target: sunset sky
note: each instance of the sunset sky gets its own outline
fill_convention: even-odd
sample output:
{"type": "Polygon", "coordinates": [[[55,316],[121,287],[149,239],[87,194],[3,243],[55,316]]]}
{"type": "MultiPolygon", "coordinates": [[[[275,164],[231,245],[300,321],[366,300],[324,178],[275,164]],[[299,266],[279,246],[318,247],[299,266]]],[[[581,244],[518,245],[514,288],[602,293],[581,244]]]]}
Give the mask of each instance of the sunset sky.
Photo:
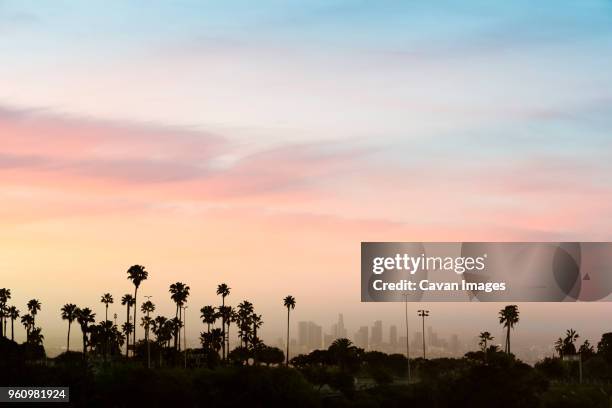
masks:
{"type": "MultiPolygon", "coordinates": [[[[416,2],[318,1],[232,1],[0,1],[0,287],[12,288],[13,302],[23,313],[27,299],[39,298],[43,305],[39,320],[49,349],[62,347],[66,324],[59,319],[59,307],[69,302],[91,307],[102,317],[101,293],[111,292],[116,300],[133,289],[125,274],[131,264],[144,264],[151,274],[139,293],[152,296],[161,314],[174,313],[166,287],[176,281],[186,282],[192,289],[186,329],[194,342],[202,326],[196,316],[203,305],[216,304],[215,285],[226,281],[232,289],[230,304],[249,299],[264,316],[263,337],[272,344],[283,335],[285,313],[281,298],[290,293],[297,299],[294,321],[313,320],[328,329],[342,311],[350,333],[379,319],[399,325],[403,318],[402,304],[360,304],[359,253],[361,241],[569,240],[612,240],[612,7],[609,0],[514,2],[466,1],[416,2]]],[[[522,320],[516,330],[518,344],[551,343],[570,326],[596,344],[602,331],[611,331],[610,306],[604,304],[521,304],[522,320]]],[[[443,335],[459,333],[465,342],[485,329],[501,337],[496,315],[499,304],[429,304],[431,325],[443,335]]],[[[117,303],[112,308],[123,322],[125,310],[117,303]]]]}

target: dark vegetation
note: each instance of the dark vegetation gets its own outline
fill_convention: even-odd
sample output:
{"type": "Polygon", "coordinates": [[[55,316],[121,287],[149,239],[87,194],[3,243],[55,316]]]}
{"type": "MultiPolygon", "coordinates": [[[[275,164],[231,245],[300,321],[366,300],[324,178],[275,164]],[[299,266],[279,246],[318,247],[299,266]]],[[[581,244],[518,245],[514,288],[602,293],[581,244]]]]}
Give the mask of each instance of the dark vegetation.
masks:
{"type": "MultiPolygon", "coordinates": [[[[554,343],[557,355],[543,359],[533,367],[520,361],[511,352],[510,332],[519,321],[518,307],[510,305],[500,311],[499,320],[505,329],[504,350],[495,345],[489,331],[480,333],[480,349],[466,353],[463,358],[411,359],[408,379],[408,361],[404,354],[390,354],[358,348],[347,339],[338,339],[327,349],[296,356],[289,360],[284,350],[264,344],[256,334],[263,324],[262,316],[255,313],[253,305],[246,300],[233,307],[225,303],[231,289],[222,283],[216,290],[222,301],[219,306],[205,306],[199,309],[203,327],[200,337],[201,348],[187,349],[181,346],[184,311],[190,287],[180,282],[170,285],[170,298],[176,305],[175,317],[153,316],[156,307],[149,299],[140,306],[142,337],[137,336],[135,324],[138,288],[147,277],[144,267],[135,265],[127,273],[134,286],[134,293],[123,296],[121,302],[126,309],[125,322],[120,326],[108,319],[108,306],[115,301],[110,293],[104,294],[100,300],[105,306],[104,321],[97,322],[90,308],[67,304],[59,311],[68,331],[77,328],[81,333],[80,351],[67,351],[54,358],[47,358],[43,345],[44,339],[41,328],[36,326],[36,315],[43,305],[35,299],[27,303],[28,313],[20,317],[27,339],[22,345],[14,341],[14,323],[20,315],[16,307],[7,305],[11,295],[9,289],[0,289],[0,386],[70,386],[71,406],[94,407],[162,407],[173,406],[196,407],[273,407],[277,406],[300,407],[522,407],[531,408],[609,407],[612,396],[612,333],[605,333],[595,347],[587,341],[577,348],[578,333],[571,329],[554,343]],[[230,351],[230,332],[239,339],[239,345],[230,351]]],[[[282,300],[287,312],[287,339],[289,332],[291,313],[296,304],[294,297],[288,296],[282,300]]],[[[66,348],[70,350],[69,333],[66,348]]]]}

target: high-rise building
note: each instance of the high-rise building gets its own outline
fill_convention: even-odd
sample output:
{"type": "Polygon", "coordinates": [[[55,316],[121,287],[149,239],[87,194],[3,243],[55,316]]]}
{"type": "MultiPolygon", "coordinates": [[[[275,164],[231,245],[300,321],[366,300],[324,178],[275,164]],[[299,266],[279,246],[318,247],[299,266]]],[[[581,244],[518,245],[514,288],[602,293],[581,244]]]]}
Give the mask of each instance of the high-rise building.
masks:
{"type": "Polygon", "coordinates": [[[397,346],[398,342],[398,337],[397,328],[395,325],[391,325],[389,331],[389,343],[393,351],[397,346]]]}
{"type": "Polygon", "coordinates": [[[308,351],[319,349],[322,347],[322,327],[312,322],[308,322],[308,340],[307,345],[308,351]]]}
{"type": "Polygon", "coordinates": [[[322,327],[318,325],[311,321],[308,322],[304,321],[299,321],[298,324],[298,342],[299,351],[306,353],[311,351],[315,349],[321,349],[323,341],[322,327]]]}
{"type": "Polygon", "coordinates": [[[373,347],[380,347],[382,344],[383,332],[382,321],[380,320],[376,320],[378,321],[375,321],[371,331],[370,346],[373,347]]]}
{"type": "Polygon", "coordinates": [[[369,330],[368,326],[361,326],[357,332],[356,331],[355,338],[354,336],[356,346],[361,348],[366,349],[368,348],[369,330]]]}
{"type": "Polygon", "coordinates": [[[298,341],[298,346],[302,347],[306,347],[308,343],[308,323],[310,323],[305,321],[302,321],[298,322],[298,336],[297,343],[298,341]]]}
{"type": "Polygon", "coordinates": [[[338,322],[336,326],[336,338],[347,338],[348,334],[346,329],[344,325],[343,316],[343,314],[339,314],[338,317],[338,322]]]}

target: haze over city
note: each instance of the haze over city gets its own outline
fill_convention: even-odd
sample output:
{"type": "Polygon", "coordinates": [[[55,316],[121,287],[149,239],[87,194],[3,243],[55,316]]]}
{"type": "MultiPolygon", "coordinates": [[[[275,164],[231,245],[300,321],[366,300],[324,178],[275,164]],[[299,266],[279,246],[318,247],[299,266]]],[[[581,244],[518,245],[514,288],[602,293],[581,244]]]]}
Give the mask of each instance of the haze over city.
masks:
{"type": "MultiPolygon", "coordinates": [[[[187,339],[195,344],[203,328],[198,311],[203,305],[218,305],[217,284],[225,281],[232,289],[229,304],[250,300],[265,319],[259,335],[271,345],[284,336],[286,311],[282,298],[290,293],[298,300],[292,320],[292,337],[298,342],[299,322],[313,322],[328,334],[342,312],[348,336],[381,320],[385,343],[394,324],[399,337],[405,335],[403,303],[360,303],[359,253],[361,241],[612,241],[611,185],[612,119],[612,4],[607,1],[517,1],[505,4],[446,1],[440,9],[427,3],[315,1],[307,2],[264,2],[256,9],[243,6],[251,2],[145,2],[37,2],[0,0],[0,286],[12,289],[11,303],[23,310],[28,299],[37,298],[43,303],[36,322],[42,327],[49,356],[64,348],[66,324],[60,318],[60,307],[68,302],[90,307],[100,317],[105,312],[99,296],[109,291],[116,299],[109,312],[125,320],[119,297],[134,290],[125,273],[132,264],[143,264],[151,274],[138,293],[151,296],[161,314],[175,314],[167,287],[178,280],[191,286],[186,322],[187,339]]],[[[518,304],[522,317],[513,332],[515,354],[530,361],[552,350],[553,341],[570,327],[595,344],[610,318],[608,303],[518,304]]],[[[497,314],[504,304],[414,304],[410,304],[410,340],[420,330],[417,309],[431,310],[426,325],[449,343],[457,334],[461,352],[476,345],[477,333],[488,329],[501,344],[503,335],[497,314]]],[[[21,341],[26,337],[20,324],[15,336],[21,341]]]]}

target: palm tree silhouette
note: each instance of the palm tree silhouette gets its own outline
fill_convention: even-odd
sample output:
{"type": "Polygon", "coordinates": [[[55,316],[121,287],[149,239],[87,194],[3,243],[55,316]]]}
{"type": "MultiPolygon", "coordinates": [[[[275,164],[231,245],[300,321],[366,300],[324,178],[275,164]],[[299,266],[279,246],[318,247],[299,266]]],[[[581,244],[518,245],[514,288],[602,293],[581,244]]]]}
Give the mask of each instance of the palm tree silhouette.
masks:
{"type": "Polygon", "coordinates": [[[20,313],[20,311],[14,306],[12,306],[8,308],[8,314],[11,320],[11,341],[14,341],[14,321],[19,317],[20,313]]]}
{"type": "Polygon", "coordinates": [[[101,301],[101,303],[105,304],[105,321],[108,321],[108,310],[109,304],[115,303],[114,302],[114,300],[111,294],[110,293],[106,293],[104,294],[103,294],[100,301],[101,301]]]}
{"type": "Polygon", "coordinates": [[[288,366],[289,362],[289,354],[290,332],[290,311],[291,309],[295,309],[296,303],[296,301],[294,297],[290,295],[289,295],[284,298],[283,303],[286,308],[287,308],[287,336],[286,351],[287,349],[286,358],[286,366],[288,366]]]}
{"type": "Polygon", "coordinates": [[[493,341],[494,339],[488,331],[486,331],[480,333],[479,338],[480,339],[479,344],[480,347],[483,352],[486,352],[488,343],[489,341],[493,341]]]}
{"type": "Polygon", "coordinates": [[[67,352],[69,352],[70,342],[70,336],[71,326],[72,322],[76,319],[77,315],[77,306],[74,304],[65,304],[61,309],[61,318],[68,321],[67,347],[67,352]]]}
{"type": "Polygon", "coordinates": [[[237,323],[239,331],[238,335],[245,348],[248,346],[252,331],[251,321],[254,308],[252,303],[246,300],[238,304],[237,311],[237,323]]]}
{"type": "Polygon", "coordinates": [[[507,330],[506,334],[505,351],[508,354],[510,354],[510,332],[513,327],[519,322],[519,313],[517,305],[507,305],[504,309],[500,310],[499,315],[499,321],[507,330]]]}
{"type": "Polygon", "coordinates": [[[253,334],[253,338],[252,342],[255,344],[259,342],[259,339],[257,335],[257,331],[263,324],[262,315],[253,314],[252,316],[253,334]]]}
{"type": "Polygon", "coordinates": [[[29,341],[31,328],[32,329],[34,326],[34,319],[32,315],[28,314],[21,316],[21,322],[24,327],[26,330],[26,341],[29,341]]]}
{"type": "Polygon", "coordinates": [[[32,329],[30,334],[28,342],[31,344],[36,345],[42,345],[44,338],[44,337],[41,332],[43,330],[39,327],[37,327],[32,329]]]}
{"type": "Polygon", "coordinates": [[[142,313],[146,314],[142,321],[142,324],[145,329],[145,338],[147,346],[147,367],[149,368],[151,367],[150,358],[150,351],[149,330],[153,321],[150,316],[150,312],[151,313],[155,311],[155,305],[149,300],[148,300],[142,304],[141,309],[142,313]]]}
{"type": "Polygon", "coordinates": [[[83,344],[83,355],[85,356],[87,349],[88,342],[87,339],[87,334],[89,330],[89,324],[95,322],[95,314],[88,308],[84,308],[82,309],[78,308],[76,312],[76,319],[80,326],[81,327],[83,344]]]}
{"type": "Polygon", "coordinates": [[[230,289],[226,283],[220,283],[217,288],[216,294],[222,297],[222,304],[219,313],[221,317],[222,321],[222,335],[223,339],[222,344],[222,359],[226,360],[225,359],[226,355],[226,329],[225,331],[227,313],[225,309],[225,297],[229,295],[231,288],[230,289]]]}
{"type": "Polygon", "coordinates": [[[41,310],[41,303],[36,299],[32,299],[27,303],[27,307],[33,319],[33,325],[35,325],[35,318],[37,314],[37,312],[41,310]]]}
{"type": "MultiPolygon", "coordinates": [[[[134,265],[129,268],[127,272],[129,281],[130,279],[135,286],[134,295],[134,305],[137,301],[137,292],[139,287],[142,282],[148,278],[148,273],[143,265],[134,265]]],[[[135,345],[136,343],[136,335],[137,313],[137,307],[134,307],[134,316],[133,323],[134,327],[133,334],[133,339],[132,344],[135,345]]]]}
{"type": "MultiPolygon", "coordinates": [[[[130,320],[130,308],[135,305],[135,300],[131,294],[124,294],[121,300],[121,305],[126,306],[127,312],[126,319],[126,323],[131,325],[130,320]]],[[[128,357],[129,345],[129,336],[132,332],[132,325],[128,333],[126,330],[127,326],[124,324],[122,327],[123,331],[126,335],[126,357],[128,357]]]]}
{"type": "Polygon", "coordinates": [[[5,322],[5,311],[6,305],[8,301],[11,297],[11,293],[10,289],[5,288],[1,288],[0,291],[0,333],[2,337],[6,337],[5,322]]]}
{"type": "Polygon", "coordinates": [[[210,333],[211,329],[211,325],[214,324],[218,316],[213,306],[205,306],[200,309],[200,310],[202,322],[207,325],[207,332],[210,333]]]}
{"type": "MultiPolygon", "coordinates": [[[[175,302],[176,306],[176,310],[175,319],[176,317],[181,324],[182,322],[182,307],[186,302],[187,298],[189,295],[190,287],[181,282],[177,282],[170,285],[169,291],[171,294],[171,299],[175,302]]],[[[177,325],[176,330],[174,334],[174,348],[180,351],[180,329],[182,325],[177,325]]]]}
{"type": "Polygon", "coordinates": [[[563,357],[563,355],[572,355],[576,354],[576,350],[575,343],[579,337],[578,333],[573,329],[566,330],[566,335],[564,339],[562,339],[562,344],[560,356],[563,357]]]}
{"type": "Polygon", "coordinates": [[[560,358],[564,357],[563,356],[564,340],[560,337],[555,341],[554,346],[554,348],[557,353],[558,353],[560,358]]]}

